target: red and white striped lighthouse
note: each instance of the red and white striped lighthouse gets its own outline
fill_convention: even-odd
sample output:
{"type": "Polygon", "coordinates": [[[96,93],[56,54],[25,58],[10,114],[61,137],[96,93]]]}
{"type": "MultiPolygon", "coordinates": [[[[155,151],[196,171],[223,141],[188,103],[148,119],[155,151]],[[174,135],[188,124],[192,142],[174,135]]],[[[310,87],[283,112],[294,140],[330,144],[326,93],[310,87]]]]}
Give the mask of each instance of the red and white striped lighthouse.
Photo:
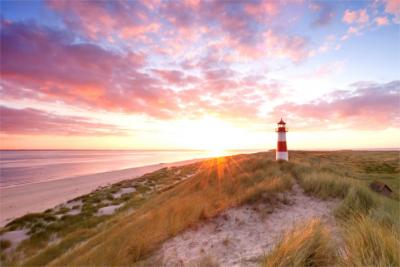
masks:
{"type": "Polygon", "coordinates": [[[287,130],[285,126],[287,124],[281,119],[278,123],[278,127],[276,130],[276,131],[278,134],[278,138],[276,154],[276,160],[283,160],[288,161],[288,155],[286,139],[286,134],[287,130]]]}

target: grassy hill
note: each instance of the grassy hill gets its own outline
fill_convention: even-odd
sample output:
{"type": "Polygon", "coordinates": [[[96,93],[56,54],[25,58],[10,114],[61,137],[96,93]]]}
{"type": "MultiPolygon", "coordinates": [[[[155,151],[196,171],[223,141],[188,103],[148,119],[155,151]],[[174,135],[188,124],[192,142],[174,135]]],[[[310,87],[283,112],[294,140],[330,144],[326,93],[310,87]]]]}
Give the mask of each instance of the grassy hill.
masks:
{"type": "Polygon", "coordinates": [[[262,202],[272,206],[281,200],[279,193],[290,191],[295,183],[300,185],[307,194],[323,199],[340,198],[340,205],[334,210],[336,221],[341,229],[343,244],[339,248],[324,224],[318,221],[305,222],[285,234],[280,242],[260,261],[260,265],[271,266],[399,266],[400,232],[399,218],[400,214],[399,198],[400,182],[399,152],[356,152],[352,151],[320,152],[292,151],[290,155],[290,162],[275,162],[273,152],[242,155],[212,159],[181,167],[166,168],[133,180],[126,180],[75,199],[64,205],[39,213],[26,215],[11,222],[1,230],[3,234],[24,229],[29,237],[14,248],[9,248],[11,244],[5,240],[1,241],[1,255],[2,265],[43,266],[109,266],[146,265],[150,256],[166,240],[179,234],[184,230],[211,219],[227,209],[251,203],[262,202]],[[385,182],[394,192],[389,196],[384,196],[372,191],[368,185],[373,181],[385,182]],[[101,212],[107,208],[116,208],[114,213],[101,212]]]}

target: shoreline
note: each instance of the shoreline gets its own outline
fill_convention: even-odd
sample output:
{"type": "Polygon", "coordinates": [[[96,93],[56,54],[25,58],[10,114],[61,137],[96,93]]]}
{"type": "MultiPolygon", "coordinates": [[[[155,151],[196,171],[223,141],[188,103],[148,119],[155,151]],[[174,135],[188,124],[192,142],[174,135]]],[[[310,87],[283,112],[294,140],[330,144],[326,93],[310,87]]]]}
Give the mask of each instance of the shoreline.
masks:
{"type": "Polygon", "coordinates": [[[167,167],[180,166],[208,159],[206,158],[200,158],[167,163],[161,163],[105,172],[76,176],[33,183],[16,185],[12,185],[0,188],[0,227],[4,226],[13,219],[20,217],[28,213],[41,212],[59,205],[79,196],[89,193],[101,186],[106,186],[124,180],[137,178],[147,173],[152,172],[167,167]]]}

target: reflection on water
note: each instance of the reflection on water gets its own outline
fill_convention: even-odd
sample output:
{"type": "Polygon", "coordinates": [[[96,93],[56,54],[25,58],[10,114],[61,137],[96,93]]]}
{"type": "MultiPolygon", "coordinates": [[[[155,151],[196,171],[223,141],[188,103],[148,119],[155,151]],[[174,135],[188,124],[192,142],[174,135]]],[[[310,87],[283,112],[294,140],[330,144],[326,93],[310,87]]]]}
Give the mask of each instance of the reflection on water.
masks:
{"type": "Polygon", "coordinates": [[[2,150],[0,153],[0,187],[44,181],[49,180],[102,172],[129,168],[154,164],[163,163],[199,158],[213,157],[243,153],[251,153],[255,150],[208,151],[194,150],[166,150],[160,151],[138,150],[37,150],[22,150],[16,151],[2,150]]]}

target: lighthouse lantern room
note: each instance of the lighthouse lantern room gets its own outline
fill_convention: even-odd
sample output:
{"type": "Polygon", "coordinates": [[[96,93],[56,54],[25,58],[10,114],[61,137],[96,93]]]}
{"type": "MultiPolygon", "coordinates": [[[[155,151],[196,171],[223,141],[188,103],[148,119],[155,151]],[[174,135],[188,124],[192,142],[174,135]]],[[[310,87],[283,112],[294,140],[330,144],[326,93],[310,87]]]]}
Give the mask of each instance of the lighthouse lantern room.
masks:
{"type": "Polygon", "coordinates": [[[287,131],[286,124],[283,120],[282,117],[281,119],[278,123],[278,127],[276,130],[276,131],[278,134],[278,138],[276,154],[276,160],[283,160],[288,161],[288,155],[286,139],[286,133],[287,131]]]}

